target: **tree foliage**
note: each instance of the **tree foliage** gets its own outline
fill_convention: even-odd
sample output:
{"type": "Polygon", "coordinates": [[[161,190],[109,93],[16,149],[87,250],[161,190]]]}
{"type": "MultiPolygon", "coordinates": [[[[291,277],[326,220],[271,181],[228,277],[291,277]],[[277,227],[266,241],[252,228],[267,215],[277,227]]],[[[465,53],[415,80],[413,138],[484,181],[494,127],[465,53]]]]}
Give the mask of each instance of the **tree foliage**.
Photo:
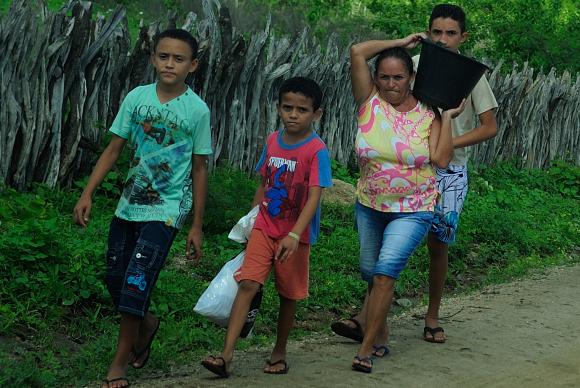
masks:
{"type": "MultiPolygon", "coordinates": [[[[494,62],[502,60],[510,67],[514,62],[520,64],[527,61],[533,67],[548,70],[553,67],[559,70],[580,71],[580,1],[574,0],[449,0],[466,10],[469,38],[462,49],[479,58],[485,58],[494,62]]],[[[430,12],[433,6],[447,0],[425,0],[219,0],[229,8],[239,27],[246,32],[263,28],[268,14],[272,14],[272,28],[283,33],[294,33],[307,26],[323,41],[332,33],[336,33],[347,43],[354,39],[385,37],[390,38],[402,36],[427,29],[430,12]]],[[[173,9],[184,15],[191,10],[199,13],[202,9],[200,0],[166,0],[161,2],[148,0],[105,0],[95,2],[97,10],[108,10],[120,4],[128,9],[130,17],[152,21],[165,14],[160,8],[173,9]]],[[[11,0],[0,0],[0,12],[6,12],[11,0]]],[[[55,8],[66,0],[49,0],[49,5],[55,8]]]]}
{"type": "MultiPolygon", "coordinates": [[[[476,56],[490,59],[496,62],[503,59],[507,64],[528,62],[534,67],[548,69],[554,67],[560,70],[569,70],[575,72],[580,71],[580,3],[574,0],[461,0],[452,2],[466,10],[469,38],[463,48],[476,56]]],[[[374,32],[389,38],[398,37],[427,29],[429,17],[432,7],[442,1],[426,0],[236,0],[235,4],[242,8],[250,4],[262,4],[268,6],[274,15],[285,15],[280,18],[295,19],[298,14],[319,34],[338,31],[342,34],[364,36],[374,32]]]]}

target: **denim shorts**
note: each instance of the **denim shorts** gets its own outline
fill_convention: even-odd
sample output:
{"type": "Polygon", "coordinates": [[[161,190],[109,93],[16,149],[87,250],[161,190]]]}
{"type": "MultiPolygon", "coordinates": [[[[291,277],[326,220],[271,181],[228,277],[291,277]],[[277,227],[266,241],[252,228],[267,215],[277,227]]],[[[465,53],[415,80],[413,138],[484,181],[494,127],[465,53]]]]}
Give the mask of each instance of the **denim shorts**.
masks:
{"type": "Polygon", "coordinates": [[[448,244],[453,243],[455,240],[459,219],[468,190],[468,184],[467,167],[458,165],[450,165],[445,169],[436,169],[436,175],[437,187],[440,194],[438,198],[435,210],[435,218],[431,228],[430,233],[434,234],[440,242],[448,244]]]}
{"type": "Polygon", "coordinates": [[[154,221],[142,222],[133,222],[114,217],[110,225],[107,256],[106,255],[107,267],[105,282],[117,311],[141,317],[145,316],[149,308],[151,293],[178,230],[174,227],[168,226],[163,222],[154,221]]]}
{"type": "Polygon", "coordinates": [[[381,212],[362,205],[357,202],[355,206],[356,225],[359,237],[360,247],[360,268],[362,279],[371,284],[374,275],[384,275],[397,279],[407,263],[409,258],[428,232],[434,217],[433,213],[428,211],[403,213],[387,212],[381,212]]]}

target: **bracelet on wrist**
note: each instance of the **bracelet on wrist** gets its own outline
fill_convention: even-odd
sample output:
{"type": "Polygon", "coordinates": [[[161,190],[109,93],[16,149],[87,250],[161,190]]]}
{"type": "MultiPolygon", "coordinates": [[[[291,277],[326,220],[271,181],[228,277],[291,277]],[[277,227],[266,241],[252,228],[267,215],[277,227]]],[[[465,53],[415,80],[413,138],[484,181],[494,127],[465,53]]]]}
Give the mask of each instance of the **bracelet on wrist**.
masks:
{"type": "Polygon", "coordinates": [[[300,240],[300,239],[299,235],[293,232],[289,232],[288,235],[290,237],[298,241],[300,240]]]}

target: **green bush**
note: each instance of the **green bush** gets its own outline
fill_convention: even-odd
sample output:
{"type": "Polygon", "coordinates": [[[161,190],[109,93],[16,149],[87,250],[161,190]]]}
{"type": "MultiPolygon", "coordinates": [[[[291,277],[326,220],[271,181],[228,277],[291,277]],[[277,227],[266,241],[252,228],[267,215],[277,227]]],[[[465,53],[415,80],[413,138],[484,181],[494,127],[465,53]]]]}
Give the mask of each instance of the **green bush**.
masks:
{"type": "MultiPolygon", "coordinates": [[[[113,186],[96,194],[90,227],[82,230],[72,224],[71,213],[80,189],[64,190],[35,186],[26,194],[2,186],[0,193],[0,334],[7,338],[25,338],[12,343],[0,342],[0,385],[7,381],[27,386],[51,386],[57,381],[70,381],[70,385],[86,385],[102,376],[115,348],[117,315],[113,310],[103,284],[104,254],[109,222],[116,206],[115,190],[117,177],[111,176],[113,186]],[[37,336],[32,333],[52,331],[53,336],[37,336]]],[[[548,170],[520,169],[508,163],[471,170],[470,190],[462,217],[457,242],[450,247],[449,289],[461,290],[492,281],[502,281],[524,274],[531,269],[578,261],[580,205],[577,190],[579,168],[563,162],[557,162],[548,170]]],[[[242,245],[228,240],[227,233],[240,216],[247,213],[257,182],[245,174],[229,167],[219,167],[211,175],[205,228],[204,255],[200,266],[194,267],[183,259],[186,230],[182,231],[174,243],[166,268],[162,271],[152,298],[151,311],[164,317],[159,339],[153,344],[156,357],[151,360],[152,368],[167,371],[219,347],[225,331],[192,312],[197,299],[223,264],[243,249],[242,245]]],[[[311,249],[310,298],[299,304],[295,337],[312,330],[327,330],[329,320],[355,312],[360,305],[366,288],[358,272],[358,237],[353,226],[353,206],[323,204],[320,241],[311,249]]],[[[419,298],[425,293],[429,262],[426,249],[423,244],[416,251],[397,283],[396,293],[399,297],[419,298]]],[[[268,282],[253,338],[240,343],[240,348],[269,343],[275,330],[278,302],[273,282],[268,282]]],[[[333,168],[353,180],[346,169],[335,163],[333,168]]]]}
{"type": "Polygon", "coordinates": [[[75,304],[91,304],[103,297],[104,287],[100,278],[104,269],[103,261],[95,252],[102,252],[104,248],[106,228],[103,218],[98,215],[101,208],[97,205],[93,212],[93,227],[78,234],[72,224],[71,212],[77,192],[50,190],[42,186],[36,186],[32,193],[18,193],[12,189],[4,187],[0,190],[0,269],[3,275],[0,279],[0,292],[3,309],[9,310],[10,314],[2,314],[0,320],[0,333],[19,321],[35,326],[59,317],[65,307],[75,304]],[[64,217],[61,211],[62,207],[67,210],[64,217]]]}
{"type": "Polygon", "coordinates": [[[209,188],[204,220],[204,228],[206,233],[211,234],[219,234],[230,230],[233,225],[244,215],[251,210],[251,204],[258,182],[250,177],[245,173],[228,166],[224,166],[216,169],[210,176],[209,181],[209,188]]]}

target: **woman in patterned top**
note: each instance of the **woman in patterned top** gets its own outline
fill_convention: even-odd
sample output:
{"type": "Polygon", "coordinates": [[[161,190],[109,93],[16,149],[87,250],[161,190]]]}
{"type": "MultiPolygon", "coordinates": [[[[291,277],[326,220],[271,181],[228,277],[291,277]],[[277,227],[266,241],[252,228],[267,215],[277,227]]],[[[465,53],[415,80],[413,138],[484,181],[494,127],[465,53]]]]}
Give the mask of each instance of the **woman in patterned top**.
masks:
{"type": "Polygon", "coordinates": [[[410,89],[414,76],[412,60],[406,49],[415,48],[424,34],[412,34],[403,39],[368,41],[353,45],[351,49],[351,80],[354,97],[359,108],[357,116],[358,128],[355,146],[360,169],[360,177],[357,186],[356,221],[360,244],[360,268],[362,277],[368,284],[368,306],[366,314],[364,337],[352,364],[353,369],[368,373],[372,372],[372,356],[381,357],[388,354],[388,331],[386,319],[394,293],[394,285],[412,253],[425,236],[431,224],[437,193],[434,167],[446,167],[452,156],[451,118],[460,113],[464,103],[458,108],[439,113],[416,99],[410,89]],[[373,74],[366,63],[377,55],[373,74]]]}

